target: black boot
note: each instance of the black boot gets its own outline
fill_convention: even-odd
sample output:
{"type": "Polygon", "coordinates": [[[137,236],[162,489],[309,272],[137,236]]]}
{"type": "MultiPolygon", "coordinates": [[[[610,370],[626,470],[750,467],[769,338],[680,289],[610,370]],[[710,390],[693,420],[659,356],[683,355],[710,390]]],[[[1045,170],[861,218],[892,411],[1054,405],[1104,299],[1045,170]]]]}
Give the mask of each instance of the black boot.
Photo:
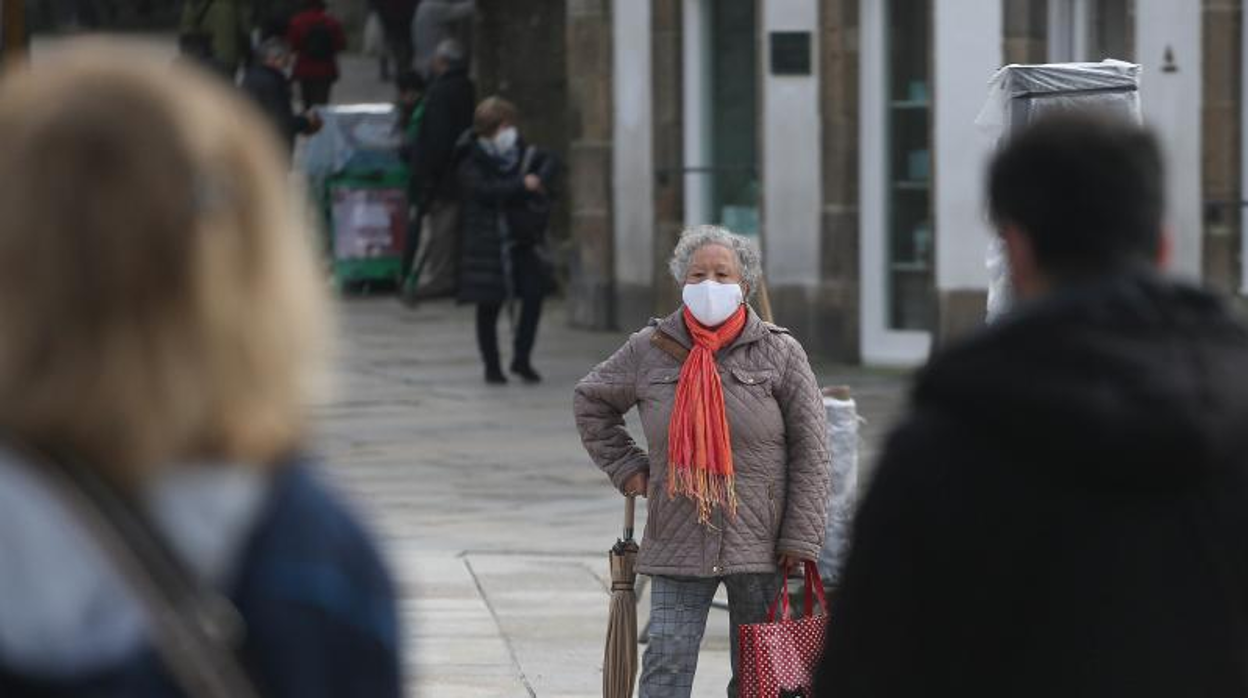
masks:
{"type": "Polygon", "coordinates": [[[485,374],[485,380],[487,384],[496,385],[504,385],[508,383],[508,380],[499,367],[489,368],[487,367],[485,374]]]}
{"type": "Polygon", "coordinates": [[[536,384],[542,382],[542,377],[533,368],[528,362],[520,363],[512,363],[511,369],[511,373],[520,377],[526,384],[536,384]]]}

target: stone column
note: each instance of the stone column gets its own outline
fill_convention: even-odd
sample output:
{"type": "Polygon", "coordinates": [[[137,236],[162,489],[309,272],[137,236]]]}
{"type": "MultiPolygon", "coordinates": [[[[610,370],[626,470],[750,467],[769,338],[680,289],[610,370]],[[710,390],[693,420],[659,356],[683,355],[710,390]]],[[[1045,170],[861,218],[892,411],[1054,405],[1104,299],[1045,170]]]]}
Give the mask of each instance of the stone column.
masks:
{"type": "Polygon", "coordinates": [[[1242,0],[1205,0],[1203,19],[1203,91],[1202,116],[1204,135],[1202,142],[1202,188],[1205,201],[1204,230],[1203,279],[1206,284],[1227,293],[1236,293],[1241,287],[1243,271],[1240,266],[1242,211],[1238,204],[1241,190],[1241,132],[1238,109],[1242,108],[1241,82],[1242,78],[1242,0]]]}
{"type": "MultiPolygon", "coordinates": [[[[565,3],[545,0],[478,0],[478,18],[472,43],[474,76],[477,82],[478,100],[496,93],[517,105],[521,115],[519,127],[526,141],[553,153],[566,165],[569,158],[567,55],[565,3]]],[[[557,247],[568,239],[569,215],[567,196],[557,196],[552,214],[550,238],[557,247]]],[[[559,191],[566,191],[568,180],[566,171],[559,191]]]]}
{"type": "Polygon", "coordinates": [[[1048,9],[1046,0],[1004,0],[1004,35],[1003,52],[1006,63],[1034,64],[1047,62],[1047,21],[1048,9]]]}
{"type": "Polygon", "coordinates": [[[612,168],[612,37],[609,0],[568,0],[566,11],[567,81],[569,101],[568,130],[570,143],[568,160],[571,233],[568,300],[569,319],[574,326],[595,329],[610,329],[615,325],[614,300],[612,206],[611,172],[612,168]]]}
{"type": "Polygon", "coordinates": [[[653,280],[654,315],[661,316],[672,312],[680,303],[679,290],[667,272],[667,264],[684,224],[683,128],[682,33],[681,3],[670,0],[650,0],[652,5],[653,139],[655,174],[655,220],[653,280]]]}
{"type": "Polygon", "coordinates": [[[860,291],[861,277],[859,243],[860,238],[858,148],[859,108],[858,0],[821,0],[819,48],[822,134],[823,203],[821,221],[821,276],[815,306],[819,330],[811,335],[808,351],[844,362],[860,361],[860,291]]]}

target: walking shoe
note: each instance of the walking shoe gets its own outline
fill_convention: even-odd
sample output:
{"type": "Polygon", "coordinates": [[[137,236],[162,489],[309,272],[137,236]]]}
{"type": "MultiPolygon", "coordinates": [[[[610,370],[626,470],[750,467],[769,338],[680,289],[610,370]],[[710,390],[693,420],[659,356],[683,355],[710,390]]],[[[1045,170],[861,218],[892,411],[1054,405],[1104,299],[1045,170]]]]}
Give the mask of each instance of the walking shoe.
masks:
{"type": "Polygon", "coordinates": [[[526,384],[535,384],[542,382],[542,377],[533,369],[531,365],[512,364],[511,369],[511,373],[520,377],[526,384]]]}
{"type": "Polygon", "coordinates": [[[501,370],[497,369],[487,369],[485,375],[485,383],[492,385],[504,385],[508,383],[508,380],[501,370]]]}

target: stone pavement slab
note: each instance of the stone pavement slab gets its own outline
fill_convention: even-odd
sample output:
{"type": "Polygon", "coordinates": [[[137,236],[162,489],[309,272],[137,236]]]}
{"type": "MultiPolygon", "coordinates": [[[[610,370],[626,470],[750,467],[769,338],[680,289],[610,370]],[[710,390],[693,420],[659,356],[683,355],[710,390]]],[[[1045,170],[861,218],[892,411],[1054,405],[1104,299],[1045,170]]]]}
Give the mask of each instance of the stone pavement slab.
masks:
{"type": "MultiPolygon", "coordinates": [[[[575,382],[622,343],[626,333],[588,333],[567,328],[559,303],[551,304],[541,331],[535,363],[547,380],[541,385],[486,386],[475,348],[472,308],[436,301],[408,311],[389,296],[341,300],[333,393],[316,407],[318,447],[332,476],[379,533],[401,588],[411,695],[456,698],[462,696],[599,696],[608,599],[606,550],[619,534],[623,501],[584,455],[571,414],[571,392],[575,382]]],[[[818,366],[821,382],[851,384],[866,416],[864,451],[870,453],[899,408],[904,375],[835,366],[818,366]]],[[[729,676],[727,612],[712,610],[693,695],[721,696],[729,676]]],[[[644,627],[649,601],[642,584],[638,622],[644,627]]],[[[637,526],[644,525],[644,500],[637,526]]]]}

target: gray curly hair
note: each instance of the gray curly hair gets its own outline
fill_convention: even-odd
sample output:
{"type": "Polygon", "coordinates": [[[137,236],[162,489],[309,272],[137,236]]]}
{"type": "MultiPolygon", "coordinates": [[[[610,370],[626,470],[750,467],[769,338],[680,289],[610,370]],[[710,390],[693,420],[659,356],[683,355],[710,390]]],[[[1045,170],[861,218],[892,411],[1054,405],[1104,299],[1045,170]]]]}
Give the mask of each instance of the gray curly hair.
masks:
{"type": "Polygon", "coordinates": [[[747,285],[751,298],[756,291],[762,271],[760,251],[752,239],[729,231],[725,228],[714,225],[700,225],[684,229],[681,235],[669,263],[669,270],[678,284],[685,282],[694,252],[707,245],[720,245],[734,252],[737,257],[743,282],[747,285]]]}

